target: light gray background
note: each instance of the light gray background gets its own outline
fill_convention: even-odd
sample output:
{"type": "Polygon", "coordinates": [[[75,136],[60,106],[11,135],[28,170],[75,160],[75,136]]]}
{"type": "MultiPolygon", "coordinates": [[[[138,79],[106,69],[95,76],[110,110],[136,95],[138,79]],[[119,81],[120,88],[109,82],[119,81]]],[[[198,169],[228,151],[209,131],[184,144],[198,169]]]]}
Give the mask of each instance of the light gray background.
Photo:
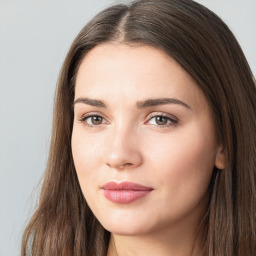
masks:
{"type": "MultiPolygon", "coordinates": [[[[66,53],[73,39],[80,30],[97,12],[113,3],[122,1],[100,0],[95,1],[81,0],[0,0],[0,256],[19,256],[21,235],[26,222],[33,211],[39,189],[38,185],[45,167],[50,138],[53,98],[57,76],[66,53]]],[[[256,73],[256,38],[255,33],[256,17],[255,13],[256,5],[256,0],[197,0],[217,13],[230,27],[236,36],[242,47],[255,75],[256,73]]]]}

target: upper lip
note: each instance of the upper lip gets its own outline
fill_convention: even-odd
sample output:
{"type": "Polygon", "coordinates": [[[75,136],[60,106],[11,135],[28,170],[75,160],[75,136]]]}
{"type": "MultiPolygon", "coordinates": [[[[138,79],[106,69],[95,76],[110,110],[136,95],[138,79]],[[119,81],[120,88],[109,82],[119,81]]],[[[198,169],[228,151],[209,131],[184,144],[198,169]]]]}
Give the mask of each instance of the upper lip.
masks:
{"type": "Polygon", "coordinates": [[[137,190],[142,191],[153,190],[153,188],[148,187],[138,184],[130,182],[123,182],[119,183],[115,182],[109,182],[105,184],[100,188],[107,190],[137,190]]]}

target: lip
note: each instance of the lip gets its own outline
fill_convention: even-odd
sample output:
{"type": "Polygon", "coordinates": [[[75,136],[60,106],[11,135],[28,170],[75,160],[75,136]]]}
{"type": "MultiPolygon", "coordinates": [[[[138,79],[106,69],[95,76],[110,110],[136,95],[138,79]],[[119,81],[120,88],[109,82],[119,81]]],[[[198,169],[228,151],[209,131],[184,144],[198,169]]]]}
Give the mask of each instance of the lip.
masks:
{"type": "Polygon", "coordinates": [[[119,183],[113,182],[109,182],[104,185],[101,188],[103,191],[104,196],[109,200],[115,203],[123,204],[127,204],[132,202],[149,194],[153,189],[153,188],[130,182],[123,182],[119,183]]]}

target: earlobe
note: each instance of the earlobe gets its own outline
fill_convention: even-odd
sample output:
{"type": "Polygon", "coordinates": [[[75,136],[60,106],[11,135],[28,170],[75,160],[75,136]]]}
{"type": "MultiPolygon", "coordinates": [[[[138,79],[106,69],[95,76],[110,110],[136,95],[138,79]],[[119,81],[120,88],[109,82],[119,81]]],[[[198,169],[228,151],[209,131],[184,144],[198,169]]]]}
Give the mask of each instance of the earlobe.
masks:
{"type": "Polygon", "coordinates": [[[215,161],[215,166],[216,168],[221,170],[224,169],[225,169],[226,165],[226,153],[223,146],[221,144],[218,148],[215,161]]]}

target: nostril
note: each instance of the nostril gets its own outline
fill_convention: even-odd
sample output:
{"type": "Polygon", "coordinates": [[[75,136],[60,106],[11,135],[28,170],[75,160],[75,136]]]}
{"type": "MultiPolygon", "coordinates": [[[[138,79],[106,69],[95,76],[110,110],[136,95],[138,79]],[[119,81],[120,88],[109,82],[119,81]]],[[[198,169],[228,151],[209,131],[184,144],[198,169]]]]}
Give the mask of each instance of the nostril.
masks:
{"type": "Polygon", "coordinates": [[[134,164],[130,163],[117,164],[113,164],[107,163],[105,164],[109,167],[116,168],[123,168],[127,166],[131,166],[134,164]]]}
{"type": "Polygon", "coordinates": [[[134,168],[138,166],[142,163],[142,157],[139,150],[138,149],[130,148],[121,148],[115,147],[117,148],[108,149],[108,150],[104,152],[104,155],[103,160],[106,166],[110,168],[118,169],[122,170],[126,168],[130,168],[128,169],[134,168]]]}

